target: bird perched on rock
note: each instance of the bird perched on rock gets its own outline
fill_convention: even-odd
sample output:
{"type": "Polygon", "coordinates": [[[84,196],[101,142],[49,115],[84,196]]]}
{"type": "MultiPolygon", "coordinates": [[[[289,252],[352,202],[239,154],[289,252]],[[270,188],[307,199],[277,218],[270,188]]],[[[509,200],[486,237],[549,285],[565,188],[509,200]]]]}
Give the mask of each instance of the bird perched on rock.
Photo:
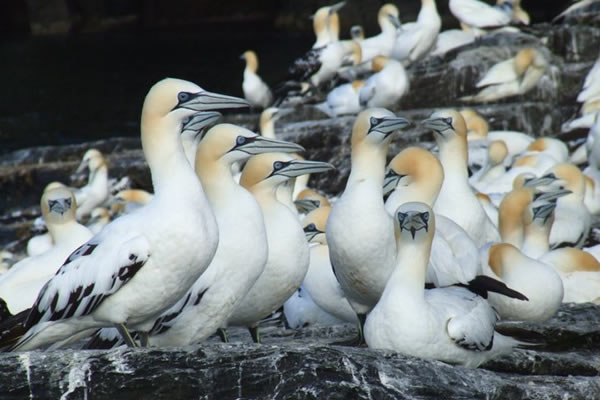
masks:
{"type": "Polygon", "coordinates": [[[246,64],[243,75],[243,80],[242,87],[244,94],[244,96],[253,107],[260,108],[266,108],[273,102],[273,97],[270,89],[257,73],[259,64],[257,54],[251,50],[247,50],[242,54],[241,59],[245,60],[246,64]]]}

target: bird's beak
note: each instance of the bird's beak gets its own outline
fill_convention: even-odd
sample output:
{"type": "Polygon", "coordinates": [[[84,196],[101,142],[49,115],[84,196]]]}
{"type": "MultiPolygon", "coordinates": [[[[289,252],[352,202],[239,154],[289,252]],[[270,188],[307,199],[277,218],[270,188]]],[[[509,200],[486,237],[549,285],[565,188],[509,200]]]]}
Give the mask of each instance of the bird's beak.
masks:
{"type": "Polygon", "coordinates": [[[422,126],[426,128],[435,132],[441,133],[449,129],[452,129],[452,123],[451,119],[447,118],[428,118],[421,122],[422,126]]]}
{"type": "Polygon", "coordinates": [[[305,150],[301,145],[295,143],[267,138],[259,135],[252,137],[243,137],[246,139],[242,142],[237,142],[230,151],[237,150],[251,155],[255,155],[264,153],[277,152],[290,153],[301,152],[305,150]]]}
{"type": "Polygon", "coordinates": [[[545,223],[550,216],[551,216],[553,212],[556,207],[556,202],[551,202],[553,203],[547,203],[533,208],[533,219],[540,219],[545,223]]]}
{"type": "Polygon", "coordinates": [[[375,131],[384,134],[385,136],[389,135],[395,131],[407,127],[411,124],[407,119],[400,117],[389,117],[381,119],[377,124],[371,126],[368,133],[375,132],[375,131]]]}
{"type": "Polygon", "coordinates": [[[385,175],[383,187],[383,194],[385,195],[389,193],[394,190],[397,186],[400,179],[405,175],[400,175],[396,173],[393,169],[389,168],[385,175]]]}
{"type": "Polygon", "coordinates": [[[79,174],[83,172],[88,166],[88,161],[86,160],[82,160],[80,164],[78,165],[77,169],[76,169],[74,174],[79,174]]]}
{"type": "Polygon", "coordinates": [[[305,235],[306,238],[309,243],[317,236],[320,234],[324,234],[325,232],[318,230],[315,226],[314,228],[314,224],[309,224],[303,228],[305,235]]]}
{"type": "Polygon", "coordinates": [[[557,181],[558,179],[555,174],[551,173],[550,173],[540,177],[528,179],[525,180],[524,185],[526,187],[534,188],[540,186],[545,186],[550,185],[557,181]]]}
{"type": "Polygon", "coordinates": [[[64,199],[50,200],[49,199],[48,204],[50,212],[58,213],[58,214],[62,215],[72,208],[72,199],[70,198],[62,198],[64,199]]]}
{"type": "Polygon", "coordinates": [[[221,113],[214,111],[208,111],[195,114],[187,118],[183,121],[182,128],[182,134],[187,131],[189,131],[197,134],[204,128],[211,125],[217,121],[222,117],[221,113]]]}
{"type": "Polygon", "coordinates": [[[572,191],[565,189],[561,189],[557,190],[537,193],[534,196],[534,206],[541,204],[548,203],[550,202],[555,203],[560,198],[568,195],[572,193],[572,191]]]}
{"type": "Polygon", "coordinates": [[[196,93],[189,93],[188,98],[184,101],[180,100],[174,109],[183,108],[198,112],[203,111],[210,111],[222,109],[228,109],[235,108],[248,107],[251,105],[245,100],[240,98],[204,91],[196,93]]]}
{"type": "Polygon", "coordinates": [[[346,3],[347,2],[343,1],[330,6],[329,11],[329,15],[331,15],[339,11],[346,3]]]}
{"type": "Polygon", "coordinates": [[[409,231],[414,240],[416,233],[420,230],[424,230],[428,232],[429,213],[427,212],[423,213],[419,212],[410,212],[410,211],[406,213],[400,212],[399,211],[396,215],[399,225],[401,231],[409,231]]]}
{"type": "Polygon", "coordinates": [[[396,16],[392,15],[388,15],[388,17],[389,19],[396,29],[401,28],[402,25],[400,19],[396,16]]]}
{"type": "Polygon", "coordinates": [[[318,200],[306,199],[302,199],[294,201],[294,203],[298,211],[304,213],[308,213],[315,209],[319,208],[320,206],[320,201],[318,200]]]}
{"type": "Polygon", "coordinates": [[[283,164],[282,168],[274,169],[270,176],[277,175],[281,175],[290,178],[292,178],[307,174],[323,172],[330,170],[335,169],[335,167],[329,163],[318,161],[292,160],[287,162],[280,162],[283,164]]]}

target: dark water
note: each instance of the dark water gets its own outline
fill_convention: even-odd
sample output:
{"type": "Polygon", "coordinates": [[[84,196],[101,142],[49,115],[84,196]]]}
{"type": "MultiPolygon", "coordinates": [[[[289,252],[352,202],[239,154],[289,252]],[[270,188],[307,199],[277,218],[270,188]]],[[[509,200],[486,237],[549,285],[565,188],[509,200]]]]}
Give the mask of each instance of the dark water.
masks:
{"type": "Polygon", "coordinates": [[[73,143],[111,136],[137,136],[139,132],[139,115],[145,94],[153,83],[165,77],[175,77],[190,80],[208,90],[242,96],[241,83],[244,64],[238,56],[249,48],[256,49],[261,60],[259,72],[270,85],[277,82],[288,64],[312,44],[313,36],[271,32],[237,31],[222,27],[217,31],[195,32],[165,32],[107,33],[41,38],[16,39],[0,44],[0,84],[2,88],[0,102],[0,153],[29,146],[73,143]]]}

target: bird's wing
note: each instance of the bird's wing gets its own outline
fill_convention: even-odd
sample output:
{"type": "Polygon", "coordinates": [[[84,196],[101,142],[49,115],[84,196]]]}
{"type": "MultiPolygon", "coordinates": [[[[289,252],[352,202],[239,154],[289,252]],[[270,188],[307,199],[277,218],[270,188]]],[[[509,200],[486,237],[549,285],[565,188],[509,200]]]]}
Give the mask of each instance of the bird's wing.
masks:
{"type": "Polygon", "coordinates": [[[360,105],[365,105],[374,97],[376,90],[377,82],[376,80],[377,76],[373,75],[366,81],[364,86],[360,89],[359,94],[359,101],[360,105]]]}
{"type": "Polygon", "coordinates": [[[127,232],[125,224],[115,224],[116,229],[106,229],[81,246],[70,255],[53,278],[44,285],[28,317],[27,324],[30,327],[38,323],[88,315],[100,305],[104,299],[117,291],[133,277],[148,260],[150,256],[150,245],[144,235],[134,232],[127,232]]]}
{"type": "Polygon", "coordinates": [[[301,57],[295,60],[293,64],[288,69],[288,80],[299,82],[303,82],[306,81],[321,68],[321,55],[327,46],[316,48],[310,50],[301,57]]]}
{"type": "Polygon", "coordinates": [[[483,2],[476,0],[454,0],[450,2],[450,10],[459,20],[467,24],[478,28],[502,26],[507,24],[511,21],[511,16],[500,9],[491,6],[483,2]]]}
{"type": "Polygon", "coordinates": [[[476,87],[480,88],[481,87],[516,81],[518,78],[516,71],[514,67],[514,57],[495,64],[490,68],[482,79],[477,83],[476,87]]]}
{"type": "Polygon", "coordinates": [[[472,293],[465,289],[456,287],[437,289],[427,291],[427,299],[431,305],[444,310],[446,314],[446,327],[447,333],[450,339],[459,346],[469,350],[478,351],[482,351],[491,350],[493,343],[495,325],[498,320],[498,316],[486,300],[472,293]]]}

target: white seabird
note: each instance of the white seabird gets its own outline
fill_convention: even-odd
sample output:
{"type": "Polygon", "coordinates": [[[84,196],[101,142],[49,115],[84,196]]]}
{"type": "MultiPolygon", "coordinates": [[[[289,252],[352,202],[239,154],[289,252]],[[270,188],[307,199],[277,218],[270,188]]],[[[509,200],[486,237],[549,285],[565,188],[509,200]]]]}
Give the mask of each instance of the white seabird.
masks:
{"type": "Polygon", "coordinates": [[[57,187],[45,191],[41,199],[41,205],[42,214],[55,245],[45,252],[25,259],[13,265],[11,269],[0,277],[0,296],[7,304],[12,313],[16,314],[30,307],[35,301],[41,288],[57,271],[68,256],[76,249],[91,238],[93,234],[89,229],[78,223],[75,217],[76,211],[76,201],[71,191],[65,187],[57,187]]]}
{"type": "Polygon", "coordinates": [[[488,218],[479,201],[475,196],[468,182],[468,172],[467,167],[468,159],[466,126],[462,115],[454,110],[442,110],[434,112],[430,118],[423,121],[425,127],[432,130],[439,148],[439,157],[444,170],[444,180],[437,200],[434,207],[435,212],[449,218],[464,229],[479,247],[489,242],[499,241],[500,237],[494,223],[488,218]]]}
{"type": "Polygon", "coordinates": [[[328,163],[298,160],[287,154],[277,153],[270,153],[250,157],[242,173],[240,184],[254,195],[263,212],[269,252],[267,261],[263,272],[248,293],[238,305],[228,320],[227,325],[248,327],[254,341],[259,343],[258,323],[280,307],[301,285],[309,265],[309,249],[300,223],[296,215],[285,205],[279,202],[276,197],[277,187],[290,178],[309,173],[325,171],[334,168],[328,163]]]}
{"type": "Polygon", "coordinates": [[[242,87],[245,99],[254,107],[266,109],[273,101],[273,96],[268,86],[257,73],[258,69],[258,58],[255,52],[251,50],[247,50],[242,54],[241,59],[245,60],[246,64],[243,75],[243,80],[242,87]]]}
{"type": "Polygon", "coordinates": [[[315,105],[315,107],[326,114],[331,117],[347,114],[357,114],[362,108],[359,99],[360,90],[366,82],[362,80],[356,80],[350,83],[343,84],[331,90],[328,94],[325,102],[315,105]]]}
{"type": "Polygon", "coordinates": [[[349,302],[363,324],[366,315],[377,302],[394,267],[396,251],[392,219],[385,209],[383,201],[383,188],[387,150],[395,131],[406,127],[410,124],[406,119],[397,117],[389,111],[381,108],[364,110],[357,117],[353,127],[351,140],[352,150],[350,175],[343,193],[333,206],[327,222],[326,235],[332,267],[349,302]]]}
{"type": "Polygon", "coordinates": [[[262,137],[244,128],[229,124],[219,124],[209,130],[199,144],[196,159],[196,172],[201,181],[216,218],[219,231],[219,242],[216,253],[207,269],[181,299],[159,317],[150,331],[149,344],[159,346],[186,345],[203,341],[225,324],[229,316],[247,294],[263,271],[268,255],[267,239],[262,211],[252,194],[235,182],[231,170],[231,163],[245,160],[252,155],[275,151],[290,152],[304,150],[300,145],[262,137]]]}
{"type": "Polygon", "coordinates": [[[359,94],[359,102],[362,107],[388,107],[395,106],[400,99],[409,91],[409,83],[407,74],[405,69],[399,61],[383,56],[376,56],[371,62],[374,74],[368,78],[360,89],[359,94]]]}
{"type": "Polygon", "coordinates": [[[377,20],[382,32],[375,36],[359,41],[362,52],[362,61],[369,61],[378,55],[389,57],[393,50],[398,27],[400,27],[399,14],[397,7],[394,5],[389,3],[383,5],[378,12],[377,20]]]}
{"type": "Polygon", "coordinates": [[[400,61],[404,61],[406,65],[413,63],[427,55],[434,46],[441,27],[441,19],[438,13],[435,0],[421,0],[421,8],[416,23],[407,28],[403,25],[398,31],[391,57],[400,61]]]}
{"type": "Polygon", "coordinates": [[[77,219],[79,220],[83,217],[89,215],[94,208],[101,206],[107,201],[109,194],[108,173],[108,169],[102,153],[95,149],[90,149],[85,154],[79,166],[76,171],[76,173],[82,172],[85,168],[89,169],[88,183],[74,192],[77,205],[77,219]]]}
{"type": "Polygon", "coordinates": [[[13,350],[28,350],[68,341],[72,336],[92,328],[116,326],[130,345],[134,344],[127,330],[137,330],[142,334],[149,331],[157,317],[182,297],[207,267],[217,248],[218,232],[215,218],[201,185],[185,156],[179,136],[183,119],[199,111],[247,106],[246,102],[240,99],[211,93],[190,82],[170,78],[159,81],[152,87],[145,98],[141,118],[141,140],[145,156],[151,171],[155,195],[148,205],[113,221],[70,256],[54,277],[45,284],[26,318],[23,328],[26,332],[22,337],[6,331],[0,341],[0,346],[13,350]]]}
{"type": "Polygon", "coordinates": [[[431,208],[422,203],[409,202],[401,206],[395,213],[394,222],[397,244],[397,256],[394,269],[387,283],[380,300],[367,317],[364,330],[366,342],[371,348],[388,349],[419,358],[437,360],[473,368],[496,356],[510,352],[519,342],[494,331],[498,316],[486,300],[461,287],[453,287],[424,290],[426,270],[435,229],[435,217],[431,208]]]}
{"type": "Polygon", "coordinates": [[[507,97],[525,93],[534,88],[543,75],[548,66],[548,62],[540,50],[532,48],[526,48],[519,51],[515,56],[494,65],[488,70],[483,78],[478,81],[476,87],[481,89],[476,95],[460,97],[461,101],[474,102],[490,102],[507,97]]]}
{"type": "Polygon", "coordinates": [[[309,213],[303,221],[304,230],[307,240],[311,246],[310,249],[310,264],[303,285],[313,300],[318,306],[329,314],[334,316],[338,319],[343,321],[357,323],[358,321],[356,313],[350,305],[332,269],[329,254],[329,250],[325,234],[326,222],[331,210],[330,206],[324,206],[316,209],[309,213]]]}
{"type": "Polygon", "coordinates": [[[472,28],[487,28],[500,27],[509,24],[512,18],[513,10],[513,4],[511,0],[503,1],[500,6],[491,6],[479,0],[449,0],[449,8],[452,14],[462,23],[472,28]]]}
{"type": "MultiPolygon", "coordinates": [[[[28,256],[32,257],[43,253],[51,249],[54,244],[53,238],[49,231],[42,234],[36,235],[29,239],[27,243],[26,251],[28,256]]],[[[43,193],[50,190],[58,188],[64,188],[66,187],[63,183],[59,182],[52,182],[47,184],[45,188],[43,193]]],[[[34,221],[34,226],[38,225],[39,218],[34,221]]],[[[43,221],[43,218],[40,220],[43,221]]]]}

